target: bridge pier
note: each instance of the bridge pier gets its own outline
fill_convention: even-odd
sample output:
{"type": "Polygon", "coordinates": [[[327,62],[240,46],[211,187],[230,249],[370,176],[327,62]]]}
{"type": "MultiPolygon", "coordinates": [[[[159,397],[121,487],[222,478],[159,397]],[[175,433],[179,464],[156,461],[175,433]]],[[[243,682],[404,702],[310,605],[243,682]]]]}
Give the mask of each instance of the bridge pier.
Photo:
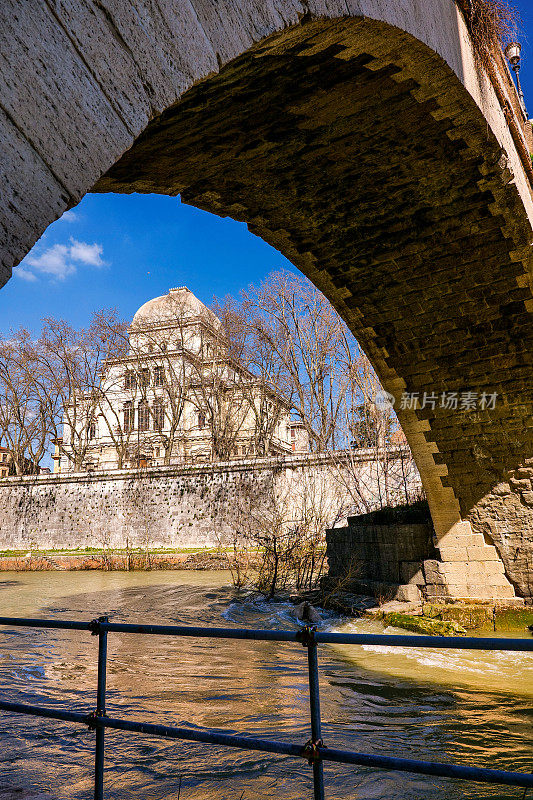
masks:
{"type": "Polygon", "coordinates": [[[505,575],[505,567],[494,545],[487,543],[481,533],[474,532],[468,522],[460,522],[439,542],[428,525],[419,522],[386,524],[368,521],[365,517],[350,517],[348,527],[332,529],[327,532],[327,550],[330,578],[343,580],[344,589],[389,599],[408,601],[454,599],[481,601],[507,601],[517,597],[514,587],[505,575]]]}
{"type": "Polygon", "coordinates": [[[460,521],[449,532],[438,540],[436,548],[439,558],[433,562],[426,562],[427,598],[445,596],[456,598],[465,598],[485,600],[490,599],[506,599],[515,597],[515,589],[505,574],[504,564],[495,546],[486,542],[482,534],[474,530],[468,521],[460,521]]]}

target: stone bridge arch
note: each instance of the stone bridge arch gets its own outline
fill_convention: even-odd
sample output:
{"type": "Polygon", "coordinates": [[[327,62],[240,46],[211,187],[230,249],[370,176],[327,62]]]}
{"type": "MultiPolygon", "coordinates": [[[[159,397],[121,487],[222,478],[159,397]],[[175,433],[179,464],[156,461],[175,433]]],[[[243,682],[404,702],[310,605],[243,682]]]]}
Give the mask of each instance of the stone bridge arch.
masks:
{"type": "Polygon", "coordinates": [[[514,593],[531,594],[530,564],[533,535],[532,271],[530,222],[533,216],[527,132],[505,64],[496,62],[491,75],[476,66],[468,29],[454,0],[339,0],[203,1],[144,0],[139,3],[36,0],[23,4],[7,2],[1,70],[6,88],[0,117],[6,164],[0,213],[3,221],[2,264],[6,277],[49,223],[89,191],[181,193],[184,202],[247,222],[251,230],[279,249],[330,298],[369,355],[386,389],[397,398],[397,412],[420,469],[444,560],[453,564],[446,576],[450,594],[501,597],[514,593]],[[431,397],[453,392],[498,393],[495,410],[405,409],[399,406],[403,390],[431,397]],[[492,541],[497,545],[507,574],[496,561],[492,541]]]}

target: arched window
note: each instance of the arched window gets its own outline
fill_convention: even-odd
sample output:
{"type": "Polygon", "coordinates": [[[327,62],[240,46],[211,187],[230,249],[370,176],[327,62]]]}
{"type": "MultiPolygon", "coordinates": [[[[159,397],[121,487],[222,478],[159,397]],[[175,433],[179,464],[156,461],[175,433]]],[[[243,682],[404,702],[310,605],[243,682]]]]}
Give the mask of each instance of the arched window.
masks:
{"type": "Polygon", "coordinates": [[[149,430],[150,426],[150,411],[149,406],[147,402],[142,400],[138,405],[138,425],[139,431],[145,431],[149,430]]]}
{"type": "Polygon", "coordinates": [[[91,421],[88,427],[88,440],[92,440],[96,438],[96,425],[95,420],[91,421]]]}
{"type": "Polygon", "coordinates": [[[129,433],[134,427],[134,416],[133,401],[126,401],[123,408],[124,418],[124,432],[129,433]]]}
{"type": "Polygon", "coordinates": [[[165,407],[161,400],[155,400],[152,411],[153,417],[153,424],[154,430],[162,431],[164,427],[165,417],[165,407]]]}
{"type": "Polygon", "coordinates": [[[206,422],[206,415],[204,411],[200,411],[198,414],[198,427],[201,431],[205,426],[206,422]]]}

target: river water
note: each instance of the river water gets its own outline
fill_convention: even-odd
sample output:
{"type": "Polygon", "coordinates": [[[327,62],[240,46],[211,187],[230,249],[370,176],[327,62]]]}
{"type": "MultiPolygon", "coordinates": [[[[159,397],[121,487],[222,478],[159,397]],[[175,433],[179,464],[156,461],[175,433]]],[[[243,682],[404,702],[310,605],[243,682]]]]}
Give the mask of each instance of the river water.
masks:
{"type": "MultiPolygon", "coordinates": [[[[326,745],[369,752],[533,772],[533,656],[529,654],[499,654],[377,647],[321,646],[319,652],[323,734],[326,745]]],[[[306,651],[298,645],[280,643],[191,640],[109,634],[107,703],[109,715],[167,724],[201,726],[297,742],[309,739],[306,651]]],[[[0,573],[0,615],[91,619],[106,612],[115,621],[276,628],[295,627],[290,605],[235,601],[226,572],[92,572],[0,573]]],[[[302,800],[312,797],[310,767],[299,760],[119,732],[107,732],[105,789],[110,800],[257,800],[267,798],[302,800]]],[[[78,800],[91,797],[94,733],[81,726],[0,713],[0,800],[78,800]]],[[[88,710],[94,708],[97,639],[81,632],[5,629],[0,632],[0,695],[8,700],[88,710]]],[[[327,800],[419,800],[473,798],[523,798],[523,790],[325,764],[327,800]]],[[[381,622],[323,617],[326,630],[382,631],[381,622]]]]}

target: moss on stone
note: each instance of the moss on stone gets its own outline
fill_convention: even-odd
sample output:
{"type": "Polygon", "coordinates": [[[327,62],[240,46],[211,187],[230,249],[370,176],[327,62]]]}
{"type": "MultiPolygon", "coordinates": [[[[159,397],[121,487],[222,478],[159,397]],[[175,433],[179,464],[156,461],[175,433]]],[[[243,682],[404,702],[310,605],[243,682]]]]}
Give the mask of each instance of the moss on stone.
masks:
{"type": "Polygon", "coordinates": [[[474,630],[492,627],[493,621],[493,606],[485,604],[440,604],[424,604],[423,610],[424,616],[434,619],[455,622],[468,630],[474,630]]]}
{"type": "Polygon", "coordinates": [[[423,634],[438,636],[449,636],[466,635],[466,631],[462,626],[455,622],[446,620],[439,620],[422,616],[415,616],[402,613],[392,612],[384,615],[383,620],[384,624],[423,634]]]}
{"type": "Polygon", "coordinates": [[[432,619],[452,621],[458,623],[467,630],[501,631],[510,630],[518,631],[525,630],[528,626],[533,625],[533,608],[515,608],[495,603],[461,604],[454,604],[437,603],[423,605],[423,615],[432,619]]]}
{"type": "Polygon", "coordinates": [[[496,624],[495,626],[497,631],[507,630],[512,631],[524,631],[529,627],[533,626],[533,607],[520,609],[514,608],[500,608],[496,607],[496,624]]]}

